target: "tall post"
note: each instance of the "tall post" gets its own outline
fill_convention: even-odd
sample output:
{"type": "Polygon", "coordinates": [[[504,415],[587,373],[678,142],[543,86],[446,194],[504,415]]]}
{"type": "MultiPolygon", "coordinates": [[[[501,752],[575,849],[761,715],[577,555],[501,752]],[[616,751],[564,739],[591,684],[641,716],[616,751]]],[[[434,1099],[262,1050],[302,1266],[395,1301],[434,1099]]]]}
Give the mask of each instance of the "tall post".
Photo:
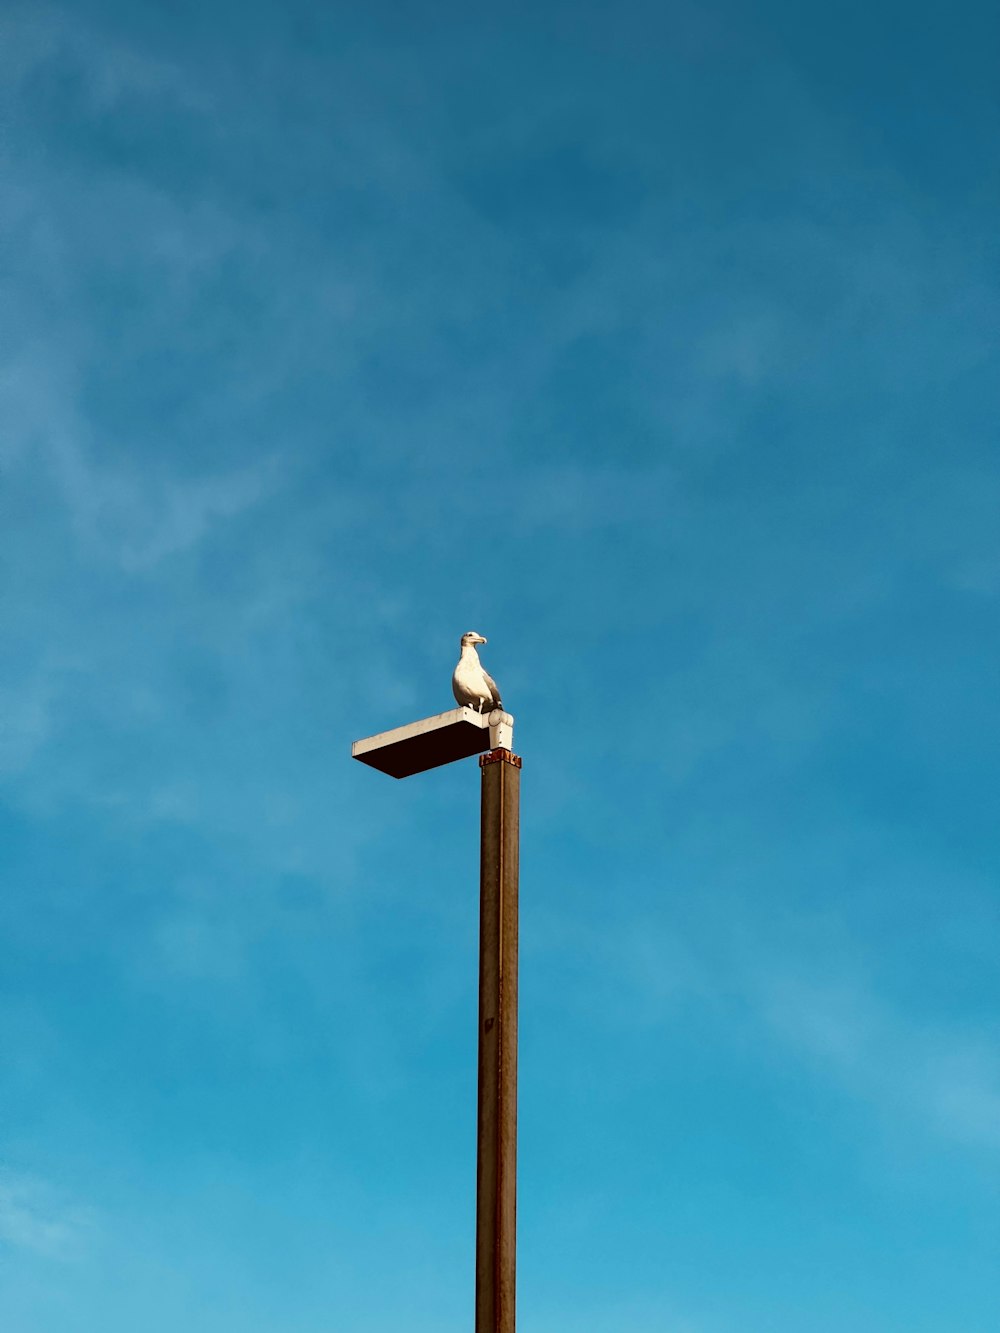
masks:
{"type": "Polygon", "coordinates": [[[482,781],[477,1167],[476,1302],[475,1333],[515,1333],[516,1152],[519,804],[521,758],[499,747],[480,757],[482,781]]]}

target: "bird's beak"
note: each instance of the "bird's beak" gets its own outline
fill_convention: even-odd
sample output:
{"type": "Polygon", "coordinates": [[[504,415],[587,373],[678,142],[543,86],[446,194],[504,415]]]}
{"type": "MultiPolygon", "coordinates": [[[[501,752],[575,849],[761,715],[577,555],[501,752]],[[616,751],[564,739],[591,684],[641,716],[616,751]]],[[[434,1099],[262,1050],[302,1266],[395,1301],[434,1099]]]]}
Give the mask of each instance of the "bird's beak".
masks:
{"type": "Polygon", "coordinates": [[[477,636],[474,642],[481,644],[485,644],[489,641],[485,637],[477,636]]]}

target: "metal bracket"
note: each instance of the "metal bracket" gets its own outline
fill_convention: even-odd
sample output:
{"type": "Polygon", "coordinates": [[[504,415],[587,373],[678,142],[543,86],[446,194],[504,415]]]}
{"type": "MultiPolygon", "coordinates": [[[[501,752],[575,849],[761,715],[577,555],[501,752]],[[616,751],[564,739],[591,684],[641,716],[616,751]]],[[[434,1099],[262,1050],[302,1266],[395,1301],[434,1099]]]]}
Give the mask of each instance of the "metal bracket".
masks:
{"type": "Polygon", "coordinates": [[[492,749],[502,748],[508,751],[512,749],[514,718],[498,707],[492,710],[489,716],[490,745],[492,749]]]}
{"type": "Polygon", "coordinates": [[[509,764],[518,769],[522,769],[522,758],[506,748],[500,747],[480,756],[479,762],[481,768],[493,763],[504,762],[509,764]]]}

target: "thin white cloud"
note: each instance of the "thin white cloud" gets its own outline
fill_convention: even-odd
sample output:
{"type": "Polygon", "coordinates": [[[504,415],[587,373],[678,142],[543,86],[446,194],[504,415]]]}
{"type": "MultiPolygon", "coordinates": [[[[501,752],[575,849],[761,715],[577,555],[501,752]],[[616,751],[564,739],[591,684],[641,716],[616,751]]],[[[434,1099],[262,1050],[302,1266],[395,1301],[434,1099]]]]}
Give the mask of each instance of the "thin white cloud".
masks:
{"type": "Polygon", "coordinates": [[[94,1223],[93,1213],[67,1201],[49,1185],[36,1178],[0,1168],[0,1247],[28,1251],[48,1259],[69,1260],[77,1255],[94,1223]]]}
{"type": "Polygon", "coordinates": [[[57,375],[45,369],[45,356],[26,353],[9,363],[0,379],[0,402],[6,427],[0,437],[0,459],[12,473],[29,467],[40,468],[69,512],[75,534],[88,548],[117,561],[126,572],[142,571],[197,545],[218,524],[256,505],[276,491],[280,475],[272,458],[256,459],[253,463],[224,472],[182,478],[162,463],[130,467],[97,462],[89,428],[76,406],[72,373],[57,375]]]}
{"type": "Polygon", "coordinates": [[[19,688],[0,686],[0,775],[19,773],[28,767],[51,733],[51,720],[48,695],[48,680],[40,674],[19,688]]]}
{"type": "Polygon", "coordinates": [[[860,984],[841,981],[831,985],[805,976],[771,973],[749,978],[748,987],[762,1019],[774,1035],[824,1075],[854,1095],[873,1103],[891,1118],[916,1118],[935,1133],[968,1147],[993,1152],[1000,1150],[1000,1060],[974,1024],[924,1027],[903,1015],[860,984]]]}
{"type": "MultiPolygon", "coordinates": [[[[565,1300],[558,1311],[541,1307],[536,1309],[536,1324],[547,1333],[607,1333],[611,1330],[627,1330],[631,1333],[712,1333],[719,1328],[714,1322],[710,1324],[681,1311],[679,1302],[667,1292],[635,1295],[621,1295],[616,1298],[597,1300],[589,1292],[586,1308],[576,1306],[572,1300],[565,1300]]],[[[601,1224],[598,1216],[593,1221],[595,1231],[601,1224]]]]}
{"type": "Polygon", "coordinates": [[[127,99],[148,100],[165,97],[176,103],[202,109],[205,103],[178,66],[154,57],[81,20],[70,9],[34,1],[29,4],[12,4],[0,14],[0,65],[9,88],[29,79],[39,68],[60,60],[85,79],[84,87],[93,111],[108,111],[127,99]]]}
{"type": "Polygon", "coordinates": [[[731,1025],[746,1025],[822,1080],[870,1107],[879,1116],[991,1156],[1000,1150],[1000,1058],[992,1034],[975,1021],[921,1024],[830,955],[812,951],[808,971],[770,950],[751,943],[752,931],[745,925],[743,942],[722,943],[706,931],[698,950],[678,932],[668,931],[658,919],[635,919],[596,934],[584,927],[542,917],[535,925],[534,948],[558,957],[564,968],[571,958],[586,958],[585,1001],[597,1005],[603,1022],[645,1031],[673,1023],[698,1011],[731,1025]]]}

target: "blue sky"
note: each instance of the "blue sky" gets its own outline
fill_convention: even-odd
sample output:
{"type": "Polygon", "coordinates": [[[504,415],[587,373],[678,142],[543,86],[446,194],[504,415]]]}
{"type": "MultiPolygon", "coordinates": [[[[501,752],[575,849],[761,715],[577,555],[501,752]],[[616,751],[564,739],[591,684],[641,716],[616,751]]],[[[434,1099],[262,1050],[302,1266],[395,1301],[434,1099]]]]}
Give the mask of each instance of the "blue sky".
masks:
{"type": "Polygon", "coordinates": [[[993,1333],[1000,1299],[1000,984],[996,965],[999,615],[997,20],[994,6],[639,4],[134,4],[77,2],[0,8],[2,655],[0,659],[0,1322],[13,1333],[446,1332],[471,1327],[473,1238],[478,771],[471,761],[399,785],[348,760],[351,739],[446,708],[459,634],[481,630],[523,753],[519,1304],[522,1333],[993,1333]]]}

